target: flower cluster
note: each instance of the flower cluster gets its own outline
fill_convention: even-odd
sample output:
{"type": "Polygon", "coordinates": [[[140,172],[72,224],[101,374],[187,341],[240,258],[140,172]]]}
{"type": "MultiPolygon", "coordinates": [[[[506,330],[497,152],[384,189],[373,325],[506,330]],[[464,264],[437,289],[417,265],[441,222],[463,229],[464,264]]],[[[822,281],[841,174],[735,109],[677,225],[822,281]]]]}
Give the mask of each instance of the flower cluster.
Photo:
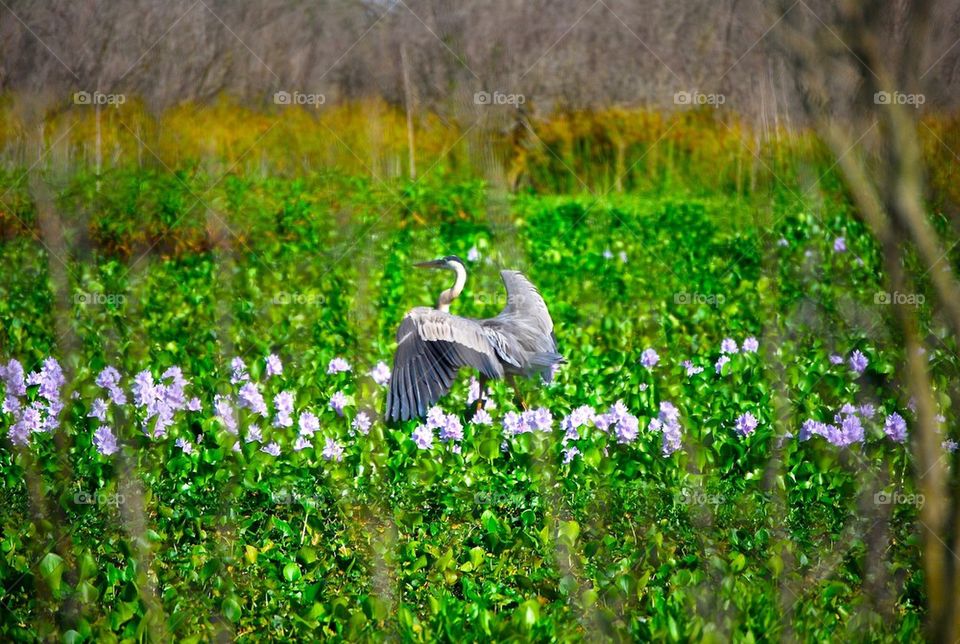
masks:
{"type": "Polygon", "coordinates": [[[4,366],[0,364],[0,376],[5,386],[5,395],[3,405],[3,412],[13,414],[13,422],[9,429],[8,435],[12,443],[22,446],[28,444],[31,433],[39,432],[53,432],[59,425],[59,415],[64,406],[61,397],[61,390],[65,382],[63,372],[58,362],[51,357],[44,361],[39,371],[32,372],[25,377],[22,365],[17,360],[11,360],[4,366]],[[28,404],[22,399],[27,396],[27,386],[37,386],[37,399],[28,404]]]}
{"type": "Polygon", "coordinates": [[[660,404],[658,416],[650,421],[647,429],[662,432],[662,454],[665,456],[670,456],[682,447],[682,428],[679,421],[679,411],[673,403],[663,400],[660,404]]]}

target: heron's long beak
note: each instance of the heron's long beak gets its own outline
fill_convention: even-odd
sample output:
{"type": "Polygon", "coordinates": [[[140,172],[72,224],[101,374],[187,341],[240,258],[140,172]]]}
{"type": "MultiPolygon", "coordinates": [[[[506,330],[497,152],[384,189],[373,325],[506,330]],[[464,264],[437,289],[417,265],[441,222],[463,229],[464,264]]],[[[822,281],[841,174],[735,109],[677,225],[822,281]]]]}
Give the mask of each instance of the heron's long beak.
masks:
{"type": "Polygon", "coordinates": [[[415,267],[422,268],[442,268],[446,267],[446,262],[441,259],[436,259],[438,260],[433,260],[414,264],[415,267]]]}

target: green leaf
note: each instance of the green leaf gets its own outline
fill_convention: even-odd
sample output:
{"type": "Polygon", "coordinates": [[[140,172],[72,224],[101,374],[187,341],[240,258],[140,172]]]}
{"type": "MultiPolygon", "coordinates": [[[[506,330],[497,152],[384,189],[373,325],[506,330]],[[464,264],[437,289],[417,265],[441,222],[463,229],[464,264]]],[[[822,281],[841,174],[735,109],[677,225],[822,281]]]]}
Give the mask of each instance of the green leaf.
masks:
{"type": "Polygon", "coordinates": [[[52,552],[44,556],[39,567],[42,576],[55,596],[59,595],[63,570],[63,558],[52,552]]]}
{"type": "Polygon", "coordinates": [[[284,566],[283,571],[283,575],[285,579],[289,582],[293,582],[301,578],[301,571],[299,565],[294,562],[290,562],[284,566]]]}

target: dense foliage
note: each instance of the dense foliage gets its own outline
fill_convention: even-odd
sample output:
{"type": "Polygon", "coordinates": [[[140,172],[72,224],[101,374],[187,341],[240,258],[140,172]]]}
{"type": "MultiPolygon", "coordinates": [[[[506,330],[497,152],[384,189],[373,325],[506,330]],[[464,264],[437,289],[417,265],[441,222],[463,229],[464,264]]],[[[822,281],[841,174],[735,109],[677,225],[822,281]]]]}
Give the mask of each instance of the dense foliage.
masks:
{"type": "MultiPolygon", "coordinates": [[[[494,202],[481,182],[384,184],[330,174],[287,180],[229,176],[214,186],[200,173],[114,171],[98,180],[80,174],[59,192],[57,206],[84,252],[57,257],[30,237],[36,214],[23,186],[7,180],[18,232],[0,238],[0,360],[19,359],[28,373],[46,367],[20,397],[24,404],[43,400],[43,378],[58,380],[51,354],[64,369],[59,422],[14,446],[16,413],[0,414],[3,505],[0,547],[0,638],[93,640],[161,636],[205,640],[224,630],[242,639],[335,636],[350,639],[581,639],[604,635],[638,640],[918,639],[923,597],[914,521],[919,500],[909,487],[910,454],[890,415],[911,419],[910,402],[897,381],[898,342],[886,336],[878,251],[840,198],[812,206],[787,189],[752,199],[727,193],[693,194],[677,189],[601,197],[521,195],[494,202]],[[369,372],[392,355],[394,331],[407,308],[432,304],[448,278],[412,271],[411,263],[448,254],[469,258],[471,277],[453,311],[468,316],[493,316],[504,304],[498,268],[520,268],[537,284],[551,310],[565,364],[551,384],[525,383],[528,402],[553,414],[532,431],[503,431],[518,408],[509,386],[493,383],[487,408],[493,424],[476,423],[467,373],[442,405],[463,438],[414,442],[417,421],[389,427],[379,419],[385,391],[369,372]],[[183,398],[161,433],[143,392],[177,386],[181,369],[183,398]],[[109,365],[119,370],[120,403],[98,412],[93,401],[111,396],[101,373],[109,365]],[[51,295],[51,264],[68,267],[69,311],[51,295]],[[282,391],[294,395],[291,425],[277,421],[282,391]],[[669,427],[681,437],[679,450],[664,449],[669,427]],[[98,427],[107,426],[120,445],[112,452],[98,427]],[[265,360],[278,355],[282,373],[265,360]],[[351,370],[330,368],[340,357],[351,370]]],[[[943,344],[929,356],[937,384],[956,377],[957,348],[943,344]]],[[[946,429],[944,456],[956,463],[946,429]]],[[[942,398],[945,428],[954,413],[942,398]]]]}

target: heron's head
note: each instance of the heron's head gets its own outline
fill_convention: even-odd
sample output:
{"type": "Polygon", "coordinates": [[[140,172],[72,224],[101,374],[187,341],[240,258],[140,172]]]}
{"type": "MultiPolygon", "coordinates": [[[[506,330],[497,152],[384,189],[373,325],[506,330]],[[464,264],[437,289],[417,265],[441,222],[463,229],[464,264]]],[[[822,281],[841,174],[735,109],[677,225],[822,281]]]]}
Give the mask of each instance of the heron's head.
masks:
{"type": "Polygon", "coordinates": [[[425,262],[416,263],[415,266],[419,268],[445,269],[457,271],[458,266],[465,269],[465,265],[462,259],[454,255],[450,255],[445,257],[425,262]]]}

